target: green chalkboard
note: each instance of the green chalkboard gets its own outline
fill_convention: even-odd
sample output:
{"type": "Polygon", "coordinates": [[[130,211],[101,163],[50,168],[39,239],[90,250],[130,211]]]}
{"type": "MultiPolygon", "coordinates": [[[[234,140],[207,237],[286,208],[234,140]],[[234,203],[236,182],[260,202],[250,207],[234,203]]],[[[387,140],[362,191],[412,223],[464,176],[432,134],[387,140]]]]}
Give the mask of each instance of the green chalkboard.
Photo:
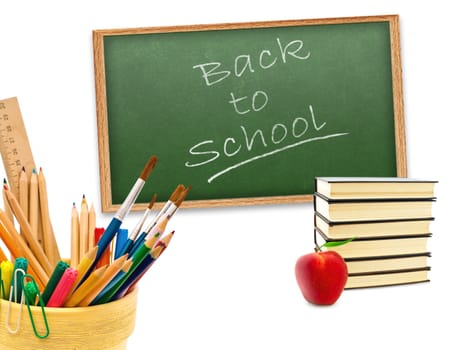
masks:
{"type": "Polygon", "coordinates": [[[167,27],[108,30],[93,31],[102,207],[104,211],[113,211],[123,201],[149,156],[153,154],[160,159],[138,199],[135,208],[145,208],[154,193],[158,194],[158,202],[165,202],[179,183],[193,186],[183,206],[199,206],[236,205],[304,201],[312,199],[315,176],[406,176],[406,163],[398,15],[383,16],[167,27]]]}

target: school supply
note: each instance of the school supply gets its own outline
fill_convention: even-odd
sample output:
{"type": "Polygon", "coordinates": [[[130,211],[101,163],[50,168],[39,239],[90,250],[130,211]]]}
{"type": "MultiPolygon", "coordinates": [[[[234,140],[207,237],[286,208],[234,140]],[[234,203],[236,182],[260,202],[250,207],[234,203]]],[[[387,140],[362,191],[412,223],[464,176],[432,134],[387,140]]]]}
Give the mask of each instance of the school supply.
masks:
{"type": "Polygon", "coordinates": [[[23,277],[26,272],[27,274],[28,266],[28,260],[22,257],[18,257],[15,261],[14,266],[13,278],[11,283],[13,288],[13,293],[15,293],[15,300],[19,300],[21,299],[21,295],[23,292],[22,287],[22,283],[21,285],[20,281],[23,277]]]}
{"type": "Polygon", "coordinates": [[[104,252],[108,247],[121,225],[123,221],[128,214],[131,208],[135,202],[143,187],[148,177],[157,163],[157,156],[151,156],[148,160],[144,168],[117,212],[114,216],[99,240],[97,244],[98,248],[96,259],[91,268],[85,276],[87,277],[104,252]]]}
{"type": "Polygon", "coordinates": [[[114,254],[114,259],[115,259],[119,258],[122,254],[122,252],[125,248],[125,246],[128,240],[128,229],[123,228],[119,228],[118,232],[117,233],[115,241],[114,254]]]}
{"type": "Polygon", "coordinates": [[[83,194],[81,205],[81,208],[79,216],[79,260],[81,260],[84,256],[88,250],[89,245],[88,241],[89,235],[88,229],[89,223],[89,210],[85,195],[83,194]]]}
{"type": "Polygon", "coordinates": [[[105,303],[113,300],[114,296],[120,288],[131,275],[138,266],[156,243],[159,237],[156,236],[152,236],[142,245],[138,248],[136,252],[132,256],[133,262],[130,268],[129,272],[122,276],[122,278],[117,282],[115,286],[104,295],[102,297],[99,301],[99,303],[105,303]]]}
{"type": "Polygon", "coordinates": [[[122,270],[126,264],[131,265],[132,261],[127,259],[128,254],[124,254],[113,262],[108,268],[106,268],[105,272],[100,280],[95,284],[93,288],[90,288],[89,292],[85,296],[79,303],[78,306],[88,306],[94,299],[112,279],[116,276],[118,272],[122,270]]]}
{"type": "Polygon", "coordinates": [[[61,307],[64,303],[69,294],[78,274],[77,270],[71,267],[70,267],[65,270],[49,300],[46,305],[48,307],[61,307]]]}
{"type": "Polygon", "coordinates": [[[80,252],[80,244],[79,217],[79,213],[74,202],[72,206],[71,225],[71,266],[76,267],[78,264],[80,257],[79,258],[80,252]]]}
{"type": "Polygon", "coordinates": [[[132,258],[129,258],[125,263],[121,270],[116,274],[114,278],[112,278],[108,284],[102,289],[92,301],[89,305],[95,305],[99,303],[99,302],[105,294],[109,292],[123,277],[130,269],[133,263],[132,258]]]}
{"type": "Polygon", "coordinates": [[[70,267],[71,266],[67,263],[63,261],[59,261],[56,266],[42,294],[42,297],[45,304],[47,304],[50,298],[62,276],[66,269],[70,267]]]}
{"type": "Polygon", "coordinates": [[[91,266],[96,257],[98,247],[96,245],[95,247],[89,250],[81,260],[78,265],[77,269],[78,273],[77,278],[73,285],[72,290],[76,289],[75,288],[87,272],[91,266]]]}
{"type": "Polygon", "coordinates": [[[3,293],[2,298],[4,299],[8,299],[9,297],[10,292],[10,288],[12,280],[14,268],[14,264],[10,261],[9,260],[5,260],[0,263],[0,272],[3,289],[3,293]]]}
{"type": "Polygon", "coordinates": [[[48,337],[49,333],[49,328],[46,314],[44,308],[44,302],[40,293],[39,289],[33,276],[29,274],[25,274],[21,280],[21,283],[25,292],[25,302],[27,306],[29,316],[34,333],[37,338],[42,339],[48,337]],[[45,330],[45,334],[40,334],[36,325],[36,321],[33,316],[31,310],[31,305],[35,305],[36,298],[38,300],[38,304],[40,307],[45,330]],[[29,280],[25,283],[25,282],[26,280],[29,280]]]}
{"type": "Polygon", "coordinates": [[[168,246],[174,234],[174,231],[171,232],[160,239],[152,249],[149,254],[147,254],[143,260],[122,285],[117,292],[115,296],[114,300],[120,298],[124,296],[134,288],[138,282],[154,263],[168,246]]]}
{"type": "Polygon", "coordinates": [[[118,257],[126,253],[128,253],[131,247],[140,233],[146,220],[150,213],[156,200],[157,196],[158,195],[154,194],[148,206],[144,212],[140,219],[130,234],[127,240],[121,250],[117,253],[117,257],[118,257]]]}
{"type": "Polygon", "coordinates": [[[106,269],[106,265],[93,271],[85,281],[74,291],[68,296],[64,303],[64,307],[71,307],[75,306],[85,298],[87,294],[91,291],[103,276],[106,269]]]}

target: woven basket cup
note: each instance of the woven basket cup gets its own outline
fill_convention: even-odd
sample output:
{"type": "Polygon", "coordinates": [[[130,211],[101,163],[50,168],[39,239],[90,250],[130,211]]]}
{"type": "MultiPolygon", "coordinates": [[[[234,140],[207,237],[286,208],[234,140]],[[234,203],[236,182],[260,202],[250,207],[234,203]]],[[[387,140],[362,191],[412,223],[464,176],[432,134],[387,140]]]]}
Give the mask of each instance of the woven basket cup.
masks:
{"type": "MultiPolygon", "coordinates": [[[[116,301],[100,305],[85,307],[59,308],[45,308],[49,329],[48,337],[41,339],[36,336],[33,330],[28,311],[27,306],[23,305],[20,328],[16,334],[11,334],[7,329],[6,324],[8,301],[0,300],[0,350],[115,350],[125,350],[128,337],[132,334],[135,323],[137,300],[137,289],[122,298],[116,301]]],[[[32,306],[31,310],[38,334],[42,335],[46,334],[41,308],[32,306]]],[[[11,303],[9,326],[12,330],[16,328],[20,304],[11,303]]]]}

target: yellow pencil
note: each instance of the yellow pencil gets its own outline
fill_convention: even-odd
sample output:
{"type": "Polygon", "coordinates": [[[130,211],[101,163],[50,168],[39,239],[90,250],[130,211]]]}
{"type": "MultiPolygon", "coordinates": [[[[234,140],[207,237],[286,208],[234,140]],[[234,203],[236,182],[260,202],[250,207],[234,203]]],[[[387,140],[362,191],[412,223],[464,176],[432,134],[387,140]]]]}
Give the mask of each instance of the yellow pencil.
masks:
{"type": "Polygon", "coordinates": [[[91,273],[87,279],[74,291],[70,295],[67,299],[64,304],[65,307],[73,307],[77,305],[94,287],[100,280],[103,276],[106,270],[107,266],[102,266],[91,273]]]}
{"type": "Polygon", "coordinates": [[[93,248],[95,245],[95,238],[96,218],[96,214],[93,203],[91,203],[88,215],[88,250],[93,248]]]}
{"type": "Polygon", "coordinates": [[[88,241],[89,235],[88,228],[89,216],[88,218],[89,212],[88,207],[85,195],[83,195],[81,204],[81,208],[79,216],[79,259],[81,259],[86,253],[88,249],[88,241]]]}
{"type": "Polygon", "coordinates": [[[60,261],[60,255],[54,232],[52,226],[49,215],[48,200],[47,190],[45,176],[41,167],[38,176],[39,197],[39,201],[41,217],[43,233],[43,245],[46,255],[54,266],[60,261]]]}
{"type": "Polygon", "coordinates": [[[71,290],[73,291],[86,273],[95,259],[97,253],[98,247],[96,246],[89,250],[81,260],[76,268],[78,272],[77,277],[73,285],[71,290]]]}
{"type": "Polygon", "coordinates": [[[113,263],[109,265],[104,274],[98,283],[88,293],[81,301],[77,306],[88,306],[94,299],[123,268],[126,264],[131,265],[132,261],[131,259],[127,259],[129,254],[124,254],[113,262],[113,263]]]}
{"type": "Polygon", "coordinates": [[[79,254],[79,215],[75,204],[74,202],[72,207],[71,224],[71,261],[70,263],[71,267],[75,267],[76,268],[80,261],[79,254]]]}

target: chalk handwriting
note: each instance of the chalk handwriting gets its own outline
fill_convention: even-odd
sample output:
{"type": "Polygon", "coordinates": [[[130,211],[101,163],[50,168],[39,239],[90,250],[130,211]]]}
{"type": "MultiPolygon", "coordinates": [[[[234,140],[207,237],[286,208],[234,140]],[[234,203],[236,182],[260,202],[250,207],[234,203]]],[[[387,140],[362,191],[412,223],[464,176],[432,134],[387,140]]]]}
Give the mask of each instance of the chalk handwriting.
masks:
{"type": "Polygon", "coordinates": [[[247,164],[266,157],[312,142],[348,135],[349,133],[345,132],[341,132],[324,135],[317,135],[316,132],[320,131],[326,124],[326,122],[318,123],[312,104],[308,106],[310,116],[309,119],[302,117],[296,117],[289,125],[284,123],[277,123],[272,126],[268,133],[259,128],[251,132],[245,125],[240,125],[241,136],[237,138],[236,137],[228,136],[222,141],[210,139],[201,141],[192,146],[188,151],[193,159],[185,162],[185,167],[199,167],[213,162],[222,157],[233,158],[244,150],[243,154],[247,154],[247,158],[242,160],[238,160],[232,165],[219,171],[208,179],[209,183],[228,172],[247,164]],[[289,143],[285,142],[286,139],[290,140],[289,143]],[[292,137],[288,138],[289,133],[292,137]]]}
{"type": "Polygon", "coordinates": [[[201,69],[202,77],[207,86],[211,86],[221,82],[234,74],[235,77],[239,78],[248,73],[255,73],[257,69],[265,70],[273,68],[277,64],[281,63],[285,64],[292,60],[305,60],[309,58],[311,53],[304,49],[304,44],[302,40],[291,40],[284,45],[279,38],[276,38],[277,48],[276,54],[267,49],[263,49],[257,57],[247,54],[238,55],[234,59],[232,70],[226,69],[222,62],[209,62],[198,64],[193,66],[194,69],[201,69]]]}

